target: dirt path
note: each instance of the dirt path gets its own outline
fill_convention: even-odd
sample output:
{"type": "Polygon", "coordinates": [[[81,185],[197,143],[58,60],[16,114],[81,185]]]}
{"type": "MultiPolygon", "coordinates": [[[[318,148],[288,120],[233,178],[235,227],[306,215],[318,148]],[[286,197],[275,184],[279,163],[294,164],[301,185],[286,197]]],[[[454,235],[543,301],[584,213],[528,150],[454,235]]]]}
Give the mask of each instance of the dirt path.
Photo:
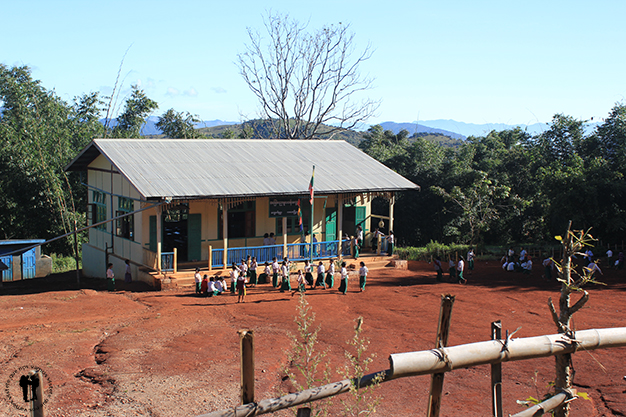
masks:
{"type": "MultiPolygon", "coordinates": [[[[249,290],[246,304],[236,304],[236,297],[197,298],[190,290],[153,292],[137,285],[113,293],[105,292],[101,282],[87,281],[80,290],[67,279],[47,279],[37,290],[6,286],[0,300],[0,381],[10,387],[0,395],[0,415],[26,415],[15,407],[22,405],[19,387],[12,379],[23,365],[41,367],[51,384],[51,395],[46,410],[48,416],[108,416],[112,415],[191,416],[237,405],[239,392],[239,343],[237,329],[254,329],[257,399],[271,398],[287,386],[282,379],[290,342],[286,332],[296,332],[294,317],[298,300],[264,285],[249,290]]],[[[479,262],[467,285],[435,282],[435,273],[427,263],[415,263],[413,271],[379,270],[370,273],[366,292],[358,292],[356,280],[351,280],[349,295],[343,296],[334,289],[307,291],[307,297],[320,329],[318,350],[328,350],[333,369],[342,362],[346,341],[352,337],[355,318],[364,316],[365,335],[371,340],[370,351],[377,354],[369,370],[387,370],[389,354],[433,348],[442,293],[456,295],[449,345],[488,340],[491,321],[502,320],[503,328],[512,331],[521,326],[515,337],[527,337],[556,332],[546,305],[548,297],[558,298],[558,284],[543,282],[536,270],[533,276],[504,272],[494,263],[479,262]]],[[[590,395],[591,401],[579,399],[573,403],[573,416],[626,416],[626,348],[577,353],[574,358],[576,388],[590,395]]],[[[485,416],[491,414],[489,366],[446,373],[441,415],[485,416]]],[[[591,287],[589,305],[574,316],[576,329],[625,326],[626,273],[605,270],[606,287],[591,287]]],[[[553,358],[507,363],[503,365],[504,410],[508,415],[524,409],[515,401],[545,395],[554,373],[553,358]]],[[[380,386],[378,393],[383,399],[377,410],[380,416],[421,415],[425,414],[430,377],[424,376],[391,381],[380,386]]],[[[343,379],[335,374],[333,381],[343,379]]]]}

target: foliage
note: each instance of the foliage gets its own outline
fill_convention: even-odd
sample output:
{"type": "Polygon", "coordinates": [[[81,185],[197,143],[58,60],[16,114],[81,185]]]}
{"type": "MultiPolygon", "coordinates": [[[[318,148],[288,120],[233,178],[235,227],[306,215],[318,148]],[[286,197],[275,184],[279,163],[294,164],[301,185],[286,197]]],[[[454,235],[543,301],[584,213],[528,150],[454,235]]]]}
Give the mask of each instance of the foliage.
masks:
{"type": "Polygon", "coordinates": [[[250,44],[246,45],[246,52],[238,54],[238,66],[243,79],[259,101],[263,119],[273,123],[272,136],[277,138],[298,139],[310,139],[315,137],[323,123],[330,127],[330,133],[353,128],[373,115],[378,106],[377,102],[367,99],[357,100],[360,93],[371,88],[372,80],[359,74],[359,66],[371,57],[371,50],[369,46],[354,57],[354,36],[348,25],[341,24],[323,27],[313,32],[307,31],[307,26],[285,15],[269,13],[264,22],[267,38],[262,37],[258,31],[248,28],[250,44]]]}
{"type": "Polygon", "coordinates": [[[170,109],[160,117],[156,125],[163,133],[165,137],[177,139],[194,139],[204,137],[195,127],[194,123],[200,122],[197,115],[192,115],[188,112],[178,112],[173,109],[170,109]]]}
{"type": "Polygon", "coordinates": [[[428,261],[432,258],[439,256],[443,257],[450,256],[454,258],[456,253],[465,254],[471,246],[463,244],[452,244],[448,245],[440,243],[436,241],[432,241],[423,247],[412,247],[408,246],[402,247],[395,247],[394,252],[401,258],[399,259],[428,261]]]}
{"type": "Polygon", "coordinates": [[[151,114],[152,111],[158,109],[158,104],[154,101],[148,98],[142,89],[133,84],[131,96],[126,101],[124,110],[117,118],[117,124],[113,129],[113,137],[120,138],[141,138],[141,128],[145,125],[147,117],[151,114]]]}
{"type": "Polygon", "coordinates": [[[359,386],[359,382],[364,376],[368,374],[369,368],[374,356],[366,354],[370,341],[362,335],[363,329],[363,317],[358,317],[353,338],[347,342],[351,351],[346,350],[345,355],[347,363],[342,372],[344,377],[352,380],[348,398],[341,398],[341,402],[344,408],[344,416],[368,416],[374,414],[381,398],[375,396],[374,391],[378,387],[384,376],[383,374],[376,375],[372,384],[365,387],[359,386]]]}
{"type": "MultiPolygon", "coordinates": [[[[75,271],[76,267],[76,262],[74,257],[70,257],[61,255],[54,253],[53,252],[50,256],[52,260],[52,273],[61,273],[71,271],[75,271]]],[[[82,266],[82,261],[83,260],[79,259],[79,266],[82,266]]],[[[79,252],[79,256],[82,256],[82,253],[79,252]]]]}
{"type": "MultiPolygon", "coordinates": [[[[595,241],[589,230],[571,230],[571,221],[564,237],[556,236],[556,239],[562,243],[563,251],[563,258],[560,263],[555,261],[558,273],[558,280],[561,284],[561,292],[559,302],[559,311],[558,314],[550,298],[548,304],[554,322],[557,327],[559,333],[567,335],[570,339],[575,340],[575,335],[571,325],[571,317],[585,305],[589,298],[589,293],[581,288],[586,284],[591,283],[600,284],[594,278],[594,270],[587,268],[583,268],[583,273],[579,274],[571,265],[572,257],[577,256],[584,257],[583,248],[592,246],[595,241]],[[582,296],[574,305],[570,305],[571,294],[575,292],[581,292],[582,296]]],[[[561,354],[555,356],[556,365],[555,390],[567,389],[571,388],[574,374],[571,354],[561,354]]],[[[564,404],[556,409],[555,415],[559,417],[567,417],[569,413],[569,404],[564,404]]]]}
{"type": "MultiPolygon", "coordinates": [[[[284,370],[297,392],[330,382],[329,365],[326,352],[320,352],[316,351],[317,336],[320,329],[320,326],[314,328],[315,316],[312,312],[304,293],[300,293],[300,297],[295,318],[298,330],[296,334],[289,334],[291,341],[291,347],[287,353],[289,365],[284,370]]],[[[322,416],[328,414],[329,400],[310,403],[312,416],[322,416]]]]}
{"type": "MultiPolygon", "coordinates": [[[[84,222],[84,214],[77,213],[77,209],[83,209],[86,205],[86,190],[81,185],[80,175],[64,173],[64,167],[94,136],[102,133],[102,126],[98,120],[100,101],[97,93],[91,93],[75,98],[73,104],[66,103],[53,92],[43,88],[38,81],[32,80],[29,67],[18,67],[10,68],[0,64],[0,101],[2,105],[0,123],[0,234],[4,239],[15,238],[50,238],[70,232],[84,222]]],[[[65,253],[72,253],[74,239],[68,238],[51,244],[50,250],[65,253]]]]}

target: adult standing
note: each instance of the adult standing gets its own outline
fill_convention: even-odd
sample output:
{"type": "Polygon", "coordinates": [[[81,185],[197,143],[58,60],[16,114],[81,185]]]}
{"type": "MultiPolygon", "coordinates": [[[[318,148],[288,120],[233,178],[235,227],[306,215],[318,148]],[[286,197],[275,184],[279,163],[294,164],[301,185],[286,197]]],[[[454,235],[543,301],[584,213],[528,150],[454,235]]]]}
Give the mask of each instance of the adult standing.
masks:
{"type": "Polygon", "coordinates": [[[607,262],[608,268],[611,268],[613,265],[612,259],[613,255],[613,253],[611,249],[610,248],[610,244],[606,253],[607,258],[607,262]]]}

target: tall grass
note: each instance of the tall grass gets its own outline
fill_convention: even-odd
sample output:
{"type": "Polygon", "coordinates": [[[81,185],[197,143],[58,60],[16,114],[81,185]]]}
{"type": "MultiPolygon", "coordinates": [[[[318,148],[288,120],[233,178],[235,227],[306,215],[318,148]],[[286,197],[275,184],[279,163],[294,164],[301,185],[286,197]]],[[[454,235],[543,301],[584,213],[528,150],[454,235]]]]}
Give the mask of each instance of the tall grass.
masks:
{"type": "Polygon", "coordinates": [[[448,245],[431,240],[425,247],[399,247],[395,248],[395,252],[399,257],[401,259],[407,260],[430,261],[431,257],[434,258],[438,256],[442,257],[442,259],[450,255],[454,257],[455,253],[464,254],[469,250],[470,246],[461,244],[452,244],[448,245]]]}

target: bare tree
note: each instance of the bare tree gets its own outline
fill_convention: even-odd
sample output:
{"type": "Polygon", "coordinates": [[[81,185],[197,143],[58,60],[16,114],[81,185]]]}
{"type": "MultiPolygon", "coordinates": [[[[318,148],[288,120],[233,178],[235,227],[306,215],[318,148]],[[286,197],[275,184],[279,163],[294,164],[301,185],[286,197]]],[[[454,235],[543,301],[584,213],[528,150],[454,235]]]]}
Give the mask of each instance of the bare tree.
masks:
{"type": "MultiPolygon", "coordinates": [[[[557,236],[557,240],[560,240],[563,248],[563,258],[561,263],[554,262],[558,272],[558,279],[561,283],[561,290],[558,313],[550,297],[548,305],[559,333],[566,335],[572,342],[576,344],[575,332],[571,325],[571,318],[574,313],[582,308],[589,299],[589,293],[581,288],[587,283],[602,284],[594,279],[595,269],[584,266],[582,274],[578,273],[572,264],[572,257],[579,256],[584,259],[585,255],[582,251],[587,246],[593,246],[594,239],[589,230],[585,231],[581,230],[572,231],[570,220],[565,237],[557,236]],[[581,297],[574,304],[570,306],[571,296],[575,292],[582,293],[581,297]]],[[[558,394],[559,390],[572,388],[574,372],[572,362],[572,354],[561,354],[555,356],[556,364],[556,371],[554,387],[558,394]]],[[[555,409],[555,417],[568,417],[570,408],[569,403],[564,403],[555,409]]]]}
{"type": "Polygon", "coordinates": [[[258,31],[248,28],[250,44],[246,45],[246,52],[238,54],[238,64],[240,73],[261,104],[261,117],[272,123],[273,133],[279,137],[291,139],[310,139],[319,134],[322,125],[329,125],[329,129],[323,128],[323,134],[332,134],[338,131],[352,128],[372,116],[378,107],[379,102],[366,98],[358,100],[356,94],[371,88],[373,80],[360,74],[359,65],[371,57],[372,53],[370,44],[361,52],[356,55],[354,45],[354,33],[349,30],[351,26],[342,24],[324,27],[311,33],[307,31],[307,25],[292,19],[287,15],[269,13],[263,22],[269,39],[264,39],[258,31]]]}

